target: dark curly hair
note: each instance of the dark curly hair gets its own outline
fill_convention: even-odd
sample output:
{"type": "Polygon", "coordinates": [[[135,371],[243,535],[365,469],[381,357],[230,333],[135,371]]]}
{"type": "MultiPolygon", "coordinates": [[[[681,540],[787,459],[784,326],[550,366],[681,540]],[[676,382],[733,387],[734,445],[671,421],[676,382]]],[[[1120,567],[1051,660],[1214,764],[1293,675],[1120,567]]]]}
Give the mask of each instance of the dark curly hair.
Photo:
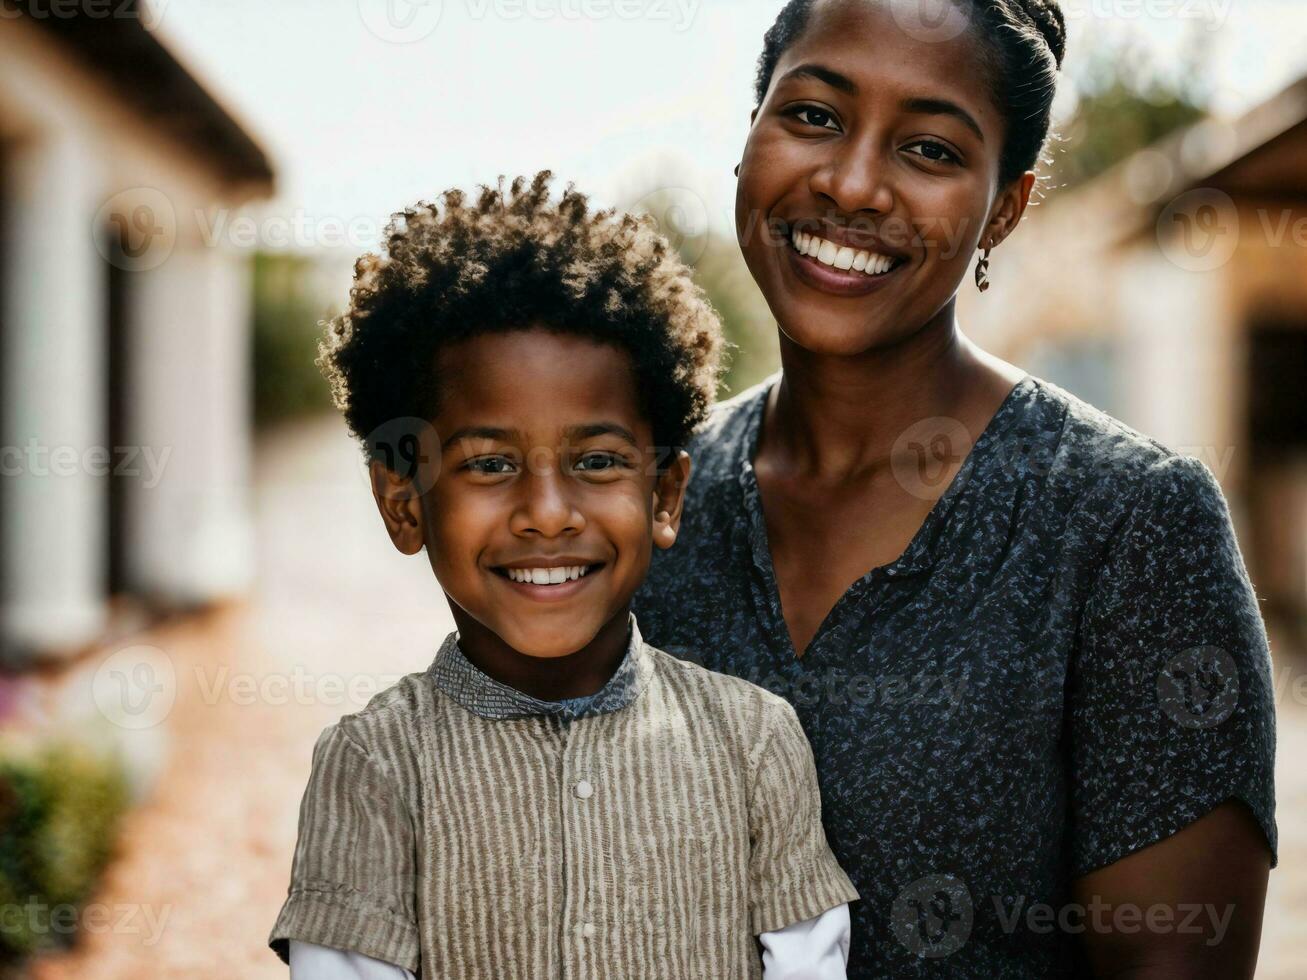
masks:
{"type": "MultiPolygon", "coordinates": [[[[1052,103],[1065,50],[1066,26],[1058,0],[953,0],[974,16],[978,35],[986,47],[992,97],[1005,119],[1006,136],[1000,161],[999,183],[1002,187],[1036,165],[1049,134],[1052,103]]],[[[761,106],[780,57],[805,30],[815,0],[789,0],[764,36],[764,47],[759,59],[755,84],[755,103],[761,106]]]]}
{"type": "Polygon", "coordinates": [[[348,309],[327,323],[318,361],[350,430],[362,441],[366,458],[392,465],[396,458],[394,419],[430,419],[438,414],[440,389],[437,354],[443,346],[483,333],[540,327],[614,345],[630,354],[641,404],[661,455],[655,462],[660,469],[704,417],[716,391],[723,340],[718,316],[674,249],[658,234],[651,217],[590,210],[587,198],[569,184],[556,204],[549,198],[550,171],[540,171],[532,180],[517,176],[508,188],[483,186],[473,198],[454,188],[440,195],[443,206],[425,201],[392,216],[385,230],[381,254],[365,254],[356,262],[348,309]]]}

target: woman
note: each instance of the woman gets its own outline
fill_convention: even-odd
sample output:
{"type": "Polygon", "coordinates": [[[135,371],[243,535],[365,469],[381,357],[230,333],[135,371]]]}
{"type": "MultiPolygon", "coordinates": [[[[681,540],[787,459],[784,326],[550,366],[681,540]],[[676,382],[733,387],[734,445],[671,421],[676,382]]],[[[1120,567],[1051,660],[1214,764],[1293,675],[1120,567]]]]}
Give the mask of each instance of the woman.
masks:
{"type": "Polygon", "coordinates": [[[1055,0],[954,0],[949,20],[927,25],[901,1],[790,0],[765,38],[749,135],[738,170],[737,233],[746,261],[779,324],[782,372],[719,406],[689,447],[694,466],[678,545],[659,555],[634,607],[649,643],[770,686],[795,704],[815,749],[830,843],[864,899],[855,905],[849,977],[1252,976],[1268,870],[1276,862],[1272,775],[1274,728],[1267,641],[1220,490],[1209,470],[976,347],[959,330],[954,307],[974,249],[984,250],[976,281],[984,290],[990,253],[1014,231],[1029,201],[1063,51],[1064,22],[1055,0]],[[702,651],[694,637],[719,638],[702,651]]]}

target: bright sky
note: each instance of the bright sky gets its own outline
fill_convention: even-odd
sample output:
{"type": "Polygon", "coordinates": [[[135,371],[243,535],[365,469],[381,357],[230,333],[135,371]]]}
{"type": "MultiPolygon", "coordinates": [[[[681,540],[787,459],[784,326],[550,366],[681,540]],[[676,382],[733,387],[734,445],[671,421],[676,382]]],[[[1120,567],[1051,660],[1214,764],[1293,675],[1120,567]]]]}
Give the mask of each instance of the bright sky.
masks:
{"type": "MultiPolygon", "coordinates": [[[[446,188],[549,167],[604,203],[627,199],[632,188],[656,185],[659,173],[693,189],[704,216],[725,229],[733,198],[733,169],[746,133],[753,73],[762,35],[782,0],[156,0],[159,35],[270,151],[278,168],[280,191],[272,209],[314,223],[329,218],[378,224],[393,210],[446,188]]],[[[1069,61],[1088,44],[1138,35],[1164,65],[1206,15],[1214,41],[1212,70],[1223,111],[1238,111],[1307,72],[1307,4],[1300,0],[1062,0],[1071,28],[1069,61]]]]}

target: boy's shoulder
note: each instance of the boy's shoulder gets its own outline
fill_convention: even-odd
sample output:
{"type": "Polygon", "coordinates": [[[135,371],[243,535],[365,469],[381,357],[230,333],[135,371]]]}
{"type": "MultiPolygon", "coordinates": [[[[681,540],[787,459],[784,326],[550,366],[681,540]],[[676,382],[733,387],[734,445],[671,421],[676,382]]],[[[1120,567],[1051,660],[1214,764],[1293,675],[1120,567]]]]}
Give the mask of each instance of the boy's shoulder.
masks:
{"type": "Polygon", "coordinates": [[[645,650],[653,665],[653,671],[674,698],[692,711],[702,712],[714,723],[729,730],[732,734],[753,740],[763,737],[777,725],[797,717],[791,704],[780,696],[744,678],[715,671],[646,643],[645,650]]]}
{"type": "Polygon", "coordinates": [[[348,743],[385,769],[391,769],[410,751],[413,735],[424,726],[435,722],[440,708],[429,679],[429,669],[400,676],[394,683],[371,696],[363,708],[344,715],[324,728],[318,739],[319,745],[334,742],[348,743]]]}

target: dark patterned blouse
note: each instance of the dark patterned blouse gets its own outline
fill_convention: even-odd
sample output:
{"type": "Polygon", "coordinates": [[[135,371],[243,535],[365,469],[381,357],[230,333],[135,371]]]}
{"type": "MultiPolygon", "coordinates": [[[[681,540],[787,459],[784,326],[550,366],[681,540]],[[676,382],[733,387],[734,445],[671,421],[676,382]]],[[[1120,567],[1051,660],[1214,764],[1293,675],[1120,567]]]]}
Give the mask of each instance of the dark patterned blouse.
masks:
{"type": "MultiPolygon", "coordinates": [[[[792,702],[811,741],[818,766],[827,839],[863,899],[855,904],[849,978],[894,977],[1041,978],[1079,975],[1077,935],[1111,912],[1071,904],[1070,882],[1174,833],[1229,798],[1244,800],[1264,830],[1275,862],[1273,696],[1267,638],[1221,490],[1204,462],[1169,450],[1047,382],[1028,375],[1008,395],[900,558],[863,574],[827,614],[803,658],[797,658],[782,617],[753,461],[765,397],[779,374],[715,407],[688,447],[694,464],[680,537],[672,549],[660,552],[632,607],[651,645],[769,688],[792,702]]],[[[1157,928],[1190,928],[1206,910],[1155,911],[1157,928]]]]}

